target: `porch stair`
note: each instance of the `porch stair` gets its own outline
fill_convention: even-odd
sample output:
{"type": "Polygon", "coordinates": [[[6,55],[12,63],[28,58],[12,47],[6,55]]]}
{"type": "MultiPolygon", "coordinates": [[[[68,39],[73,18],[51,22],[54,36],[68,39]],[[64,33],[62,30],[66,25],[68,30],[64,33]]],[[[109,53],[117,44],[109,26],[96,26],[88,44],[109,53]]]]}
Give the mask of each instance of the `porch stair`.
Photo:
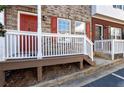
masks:
{"type": "Polygon", "coordinates": [[[91,58],[86,55],[83,55],[83,60],[84,60],[92,66],[95,66],[96,64],[96,62],[91,60],[91,58]]]}

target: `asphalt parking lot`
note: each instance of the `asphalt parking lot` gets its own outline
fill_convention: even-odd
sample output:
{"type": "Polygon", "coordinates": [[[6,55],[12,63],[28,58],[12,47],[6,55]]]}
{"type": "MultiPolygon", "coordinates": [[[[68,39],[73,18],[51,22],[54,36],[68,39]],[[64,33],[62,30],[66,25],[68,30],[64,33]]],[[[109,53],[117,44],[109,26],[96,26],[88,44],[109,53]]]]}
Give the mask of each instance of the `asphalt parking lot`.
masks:
{"type": "Polygon", "coordinates": [[[104,77],[90,83],[82,87],[124,87],[124,69],[120,69],[122,70],[119,70],[108,75],[104,77]]]}

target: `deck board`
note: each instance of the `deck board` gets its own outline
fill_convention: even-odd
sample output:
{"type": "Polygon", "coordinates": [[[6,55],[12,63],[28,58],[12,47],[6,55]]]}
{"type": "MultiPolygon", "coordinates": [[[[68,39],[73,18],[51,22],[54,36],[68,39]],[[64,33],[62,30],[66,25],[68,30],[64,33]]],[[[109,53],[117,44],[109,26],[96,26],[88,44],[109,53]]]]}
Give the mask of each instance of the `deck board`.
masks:
{"type": "Polygon", "coordinates": [[[78,62],[83,62],[84,56],[85,55],[72,55],[68,56],[63,56],[51,57],[40,59],[25,59],[21,60],[23,59],[13,60],[8,60],[4,62],[1,62],[0,64],[0,68],[5,71],[6,70],[22,69],[26,68],[30,68],[42,66],[47,66],[61,64],[71,63],[78,62]]]}

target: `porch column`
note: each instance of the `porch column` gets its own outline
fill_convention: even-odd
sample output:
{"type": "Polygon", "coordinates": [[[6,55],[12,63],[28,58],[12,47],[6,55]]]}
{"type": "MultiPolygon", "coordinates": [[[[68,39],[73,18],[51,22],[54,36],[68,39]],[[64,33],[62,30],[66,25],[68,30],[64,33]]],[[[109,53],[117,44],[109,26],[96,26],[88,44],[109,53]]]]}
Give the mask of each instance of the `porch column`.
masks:
{"type": "Polygon", "coordinates": [[[41,12],[41,5],[37,5],[37,9],[38,19],[37,23],[38,21],[37,31],[38,29],[37,33],[38,39],[38,53],[37,58],[40,59],[42,58],[42,44],[41,40],[42,38],[41,39],[42,30],[41,26],[42,28],[41,24],[42,26],[41,22],[42,24],[41,19],[41,15],[42,17],[41,12]]]}

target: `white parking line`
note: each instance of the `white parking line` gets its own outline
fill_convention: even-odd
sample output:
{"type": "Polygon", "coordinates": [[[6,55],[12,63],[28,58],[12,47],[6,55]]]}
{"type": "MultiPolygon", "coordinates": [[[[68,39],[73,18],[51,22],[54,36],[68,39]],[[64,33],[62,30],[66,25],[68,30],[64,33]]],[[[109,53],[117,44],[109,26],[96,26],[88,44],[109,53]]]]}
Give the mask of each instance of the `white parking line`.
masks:
{"type": "Polygon", "coordinates": [[[124,80],[124,77],[114,73],[112,73],[112,75],[121,79],[124,80]]]}

